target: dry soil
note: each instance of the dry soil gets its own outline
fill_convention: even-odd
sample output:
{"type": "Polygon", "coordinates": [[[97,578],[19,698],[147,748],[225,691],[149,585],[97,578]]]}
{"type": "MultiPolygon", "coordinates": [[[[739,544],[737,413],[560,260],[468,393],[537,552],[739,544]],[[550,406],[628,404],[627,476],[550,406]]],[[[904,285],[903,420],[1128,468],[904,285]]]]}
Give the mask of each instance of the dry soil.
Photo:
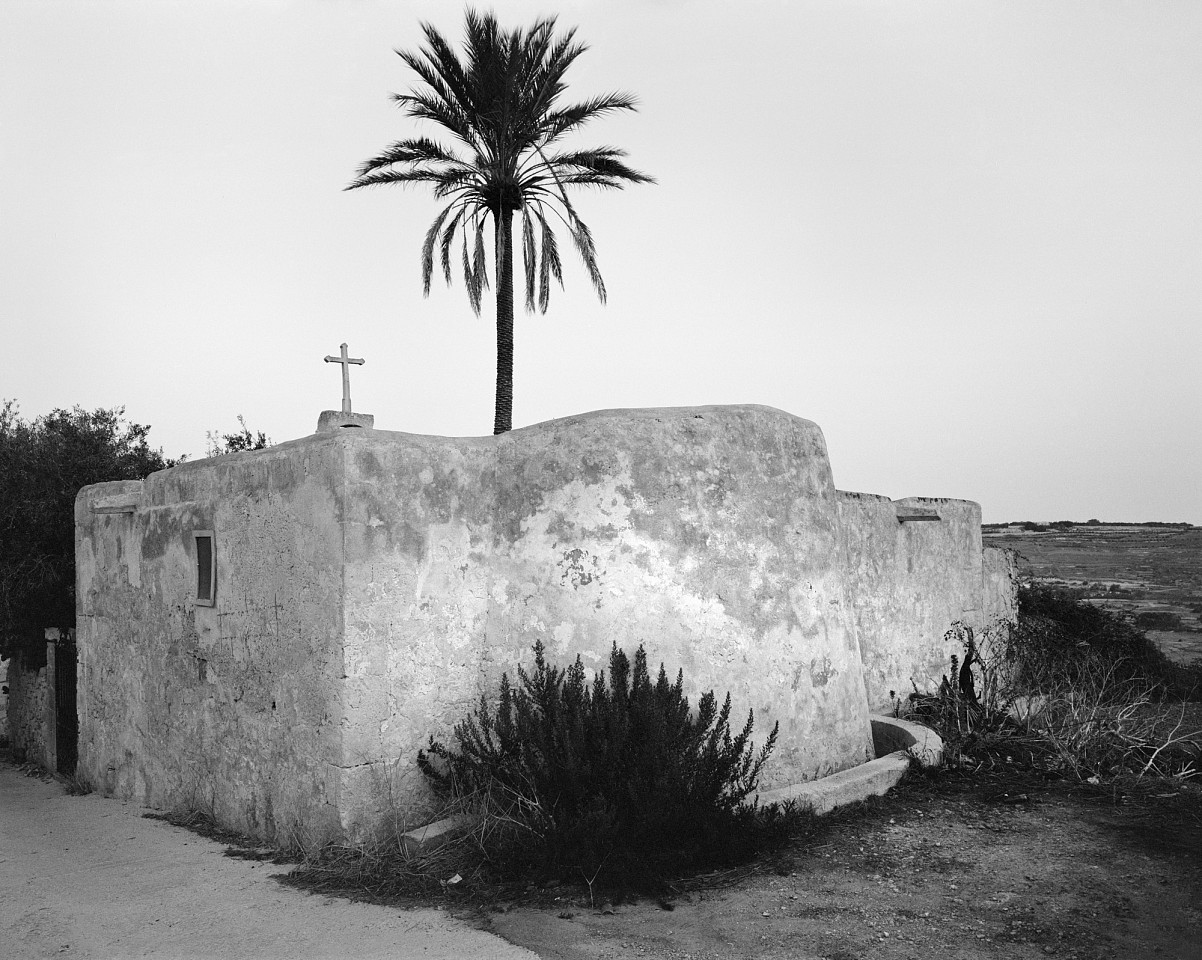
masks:
{"type": "Polygon", "coordinates": [[[652,900],[616,905],[611,913],[590,907],[585,891],[542,891],[540,903],[489,910],[480,923],[549,960],[653,957],[668,960],[726,960],[730,958],[976,960],[980,958],[1202,958],[1202,790],[1190,789],[1122,797],[1096,787],[1071,788],[1034,780],[1024,783],[951,773],[938,780],[910,779],[884,799],[835,814],[812,836],[785,849],[762,871],[719,889],[697,890],[661,904],[652,900]]]}

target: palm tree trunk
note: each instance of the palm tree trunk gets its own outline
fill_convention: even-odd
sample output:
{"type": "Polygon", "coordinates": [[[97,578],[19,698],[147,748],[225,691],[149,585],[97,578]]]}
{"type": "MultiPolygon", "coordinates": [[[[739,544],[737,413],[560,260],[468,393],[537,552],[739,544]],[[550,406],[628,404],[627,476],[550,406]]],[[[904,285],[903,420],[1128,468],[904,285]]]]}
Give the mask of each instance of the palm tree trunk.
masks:
{"type": "Polygon", "coordinates": [[[506,208],[501,210],[500,218],[493,218],[496,225],[495,244],[497,255],[497,361],[494,435],[510,431],[512,423],[513,378],[513,267],[512,232],[513,210],[506,208]]]}

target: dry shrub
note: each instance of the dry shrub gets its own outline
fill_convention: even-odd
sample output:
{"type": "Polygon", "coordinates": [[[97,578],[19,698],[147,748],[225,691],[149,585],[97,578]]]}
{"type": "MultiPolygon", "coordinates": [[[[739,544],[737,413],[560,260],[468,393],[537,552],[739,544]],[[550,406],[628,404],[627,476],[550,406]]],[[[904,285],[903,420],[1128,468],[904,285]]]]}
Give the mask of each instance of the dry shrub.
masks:
{"type": "Polygon", "coordinates": [[[1091,783],[1114,778],[1172,777],[1183,780],[1198,775],[1202,733],[1197,713],[1185,699],[1198,694],[1197,674],[1172,664],[1142,632],[1119,616],[1045,588],[1030,585],[1021,589],[1017,624],[994,624],[978,637],[969,625],[955,624],[947,635],[960,641],[964,657],[952,656],[950,672],[935,692],[914,691],[908,709],[915,718],[934,727],[945,739],[953,764],[1020,763],[1091,783]]]}

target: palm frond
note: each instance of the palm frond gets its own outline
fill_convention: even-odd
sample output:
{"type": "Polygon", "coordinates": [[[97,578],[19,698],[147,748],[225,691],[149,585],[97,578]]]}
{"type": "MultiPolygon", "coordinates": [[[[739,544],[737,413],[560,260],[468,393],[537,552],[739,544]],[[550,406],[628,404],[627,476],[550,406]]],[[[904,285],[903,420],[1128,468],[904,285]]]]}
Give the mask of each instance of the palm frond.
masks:
{"type": "Polygon", "coordinates": [[[419,183],[430,183],[436,186],[444,180],[445,175],[441,170],[429,168],[417,168],[408,170],[386,170],[358,177],[343,189],[349,190],[378,185],[394,183],[402,184],[419,183]]]}
{"type": "Polygon", "coordinates": [[[362,176],[392,165],[403,164],[441,163],[455,171],[470,170],[469,165],[454,153],[431,139],[425,137],[394,142],[376,157],[364,162],[357,171],[357,176],[362,176]]]}
{"type": "Polygon", "coordinates": [[[562,266],[554,231],[540,211],[541,230],[541,257],[539,287],[539,302],[540,312],[545,313],[549,306],[550,288],[550,277],[554,277],[562,289],[563,285],[562,266]]]}
{"type": "Polygon", "coordinates": [[[467,212],[467,207],[461,207],[444,231],[440,246],[440,256],[445,282],[449,287],[452,282],[452,270],[450,258],[450,249],[454,239],[455,233],[467,212]]]}
{"type": "Polygon", "coordinates": [[[481,308],[482,290],[473,272],[473,263],[468,253],[468,232],[466,227],[463,232],[462,259],[465,286],[469,296],[469,300],[473,311],[478,317],[481,308]]]}
{"type": "Polygon", "coordinates": [[[533,225],[530,215],[528,205],[524,205],[521,212],[522,216],[522,230],[523,264],[525,283],[525,303],[527,312],[533,312],[535,308],[535,275],[536,251],[533,225]]]}
{"type": "Polygon", "coordinates": [[[552,143],[568,133],[575,131],[593,118],[618,110],[637,110],[637,99],[629,94],[615,92],[609,94],[598,96],[586,101],[550,113],[544,118],[542,126],[545,134],[544,146],[552,143]]]}
{"type": "Polygon", "coordinates": [[[434,247],[445,220],[457,204],[453,203],[446,206],[438,215],[428,230],[423,241],[421,260],[423,284],[423,296],[429,296],[434,262],[434,247]]]}
{"type": "MultiPolygon", "coordinates": [[[[428,103],[438,102],[450,111],[463,115],[456,89],[457,63],[452,55],[448,64],[441,63],[428,55],[424,56],[401,50],[394,50],[397,54],[419,77],[431,89],[419,95],[421,100],[428,103]]],[[[393,94],[393,101],[407,106],[415,97],[411,94],[393,94]]]]}
{"type": "Polygon", "coordinates": [[[477,176],[474,170],[459,176],[448,176],[435,186],[433,194],[436,199],[442,199],[449,196],[458,196],[463,199],[477,195],[477,176]]]}
{"type": "MultiPolygon", "coordinates": [[[[465,73],[463,65],[451,45],[438,30],[428,23],[422,23],[422,30],[426,40],[427,48],[424,54],[427,61],[435,72],[439,80],[448,89],[448,102],[463,104],[470,89],[470,83],[465,73]]],[[[405,53],[398,51],[407,64],[411,62],[405,53]]]]}
{"type": "Polygon", "coordinates": [[[473,225],[475,232],[475,240],[473,258],[473,277],[479,291],[476,295],[477,301],[484,290],[489,287],[484,236],[484,226],[485,218],[481,216],[473,217],[473,225]]]}
{"type": "Polygon", "coordinates": [[[545,163],[560,173],[560,178],[566,183],[592,183],[592,179],[577,179],[590,172],[612,182],[605,184],[621,188],[624,184],[619,181],[638,183],[654,183],[655,179],[632,168],[619,159],[626,156],[626,152],[615,147],[605,147],[552,154],[545,157],[545,163]],[[561,171],[562,167],[575,167],[575,171],[561,171]]]}
{"type": "Polygon", "coordinates": [[[437,97],[421,91],[407,94],[392,94],[392,100],[405,107],[407,114],[415,119],[431,121],[443,127],[451,132],[468,147],[475,149],[477,144],[471,120],[467,113],[455,104],[447,104],[437,97]]]}
{"type": "Polygon", "coordinates": [[[554,44],[551,30],[555,20],[546,23],[547,30],[527,45],[527,63],[523,93],[529,105],[528,114],[532,122],[525,133],[529,142],[535,142],[542,136],[541,123],[551,110],[556,100],[565,88],[562,82],[563,75],[577,57],[587,49],[586,45],[574,43],[575,29],[568,29],[554,44]]]}
{"type": "Polygon", "coordinates": [[[590,230],[570,205],[566,205],[570,218],[569,230],[582,261],[592,281],[598,297],[602,304],[606,303],[607,295],[605,285],[597,264],[596,248],[590,230]]]}

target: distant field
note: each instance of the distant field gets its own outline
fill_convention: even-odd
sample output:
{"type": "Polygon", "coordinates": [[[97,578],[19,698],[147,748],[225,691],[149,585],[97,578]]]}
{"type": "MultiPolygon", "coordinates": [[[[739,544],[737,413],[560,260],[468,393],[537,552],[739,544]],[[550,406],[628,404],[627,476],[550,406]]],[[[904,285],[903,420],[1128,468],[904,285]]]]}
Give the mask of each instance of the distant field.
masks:
{"type": "Polygon", "coordinates": [[[1079,525],[1035,532],[1013,525],[1004,527],[987,527],[982,531],[986,545],[1011,548],[1019,553],[1021,575],[1039,581],[1061,585],[1088,601],[1128,615],[1171,657],[1182,662],[1202,662],[1202,528],[1079,525]]]}

